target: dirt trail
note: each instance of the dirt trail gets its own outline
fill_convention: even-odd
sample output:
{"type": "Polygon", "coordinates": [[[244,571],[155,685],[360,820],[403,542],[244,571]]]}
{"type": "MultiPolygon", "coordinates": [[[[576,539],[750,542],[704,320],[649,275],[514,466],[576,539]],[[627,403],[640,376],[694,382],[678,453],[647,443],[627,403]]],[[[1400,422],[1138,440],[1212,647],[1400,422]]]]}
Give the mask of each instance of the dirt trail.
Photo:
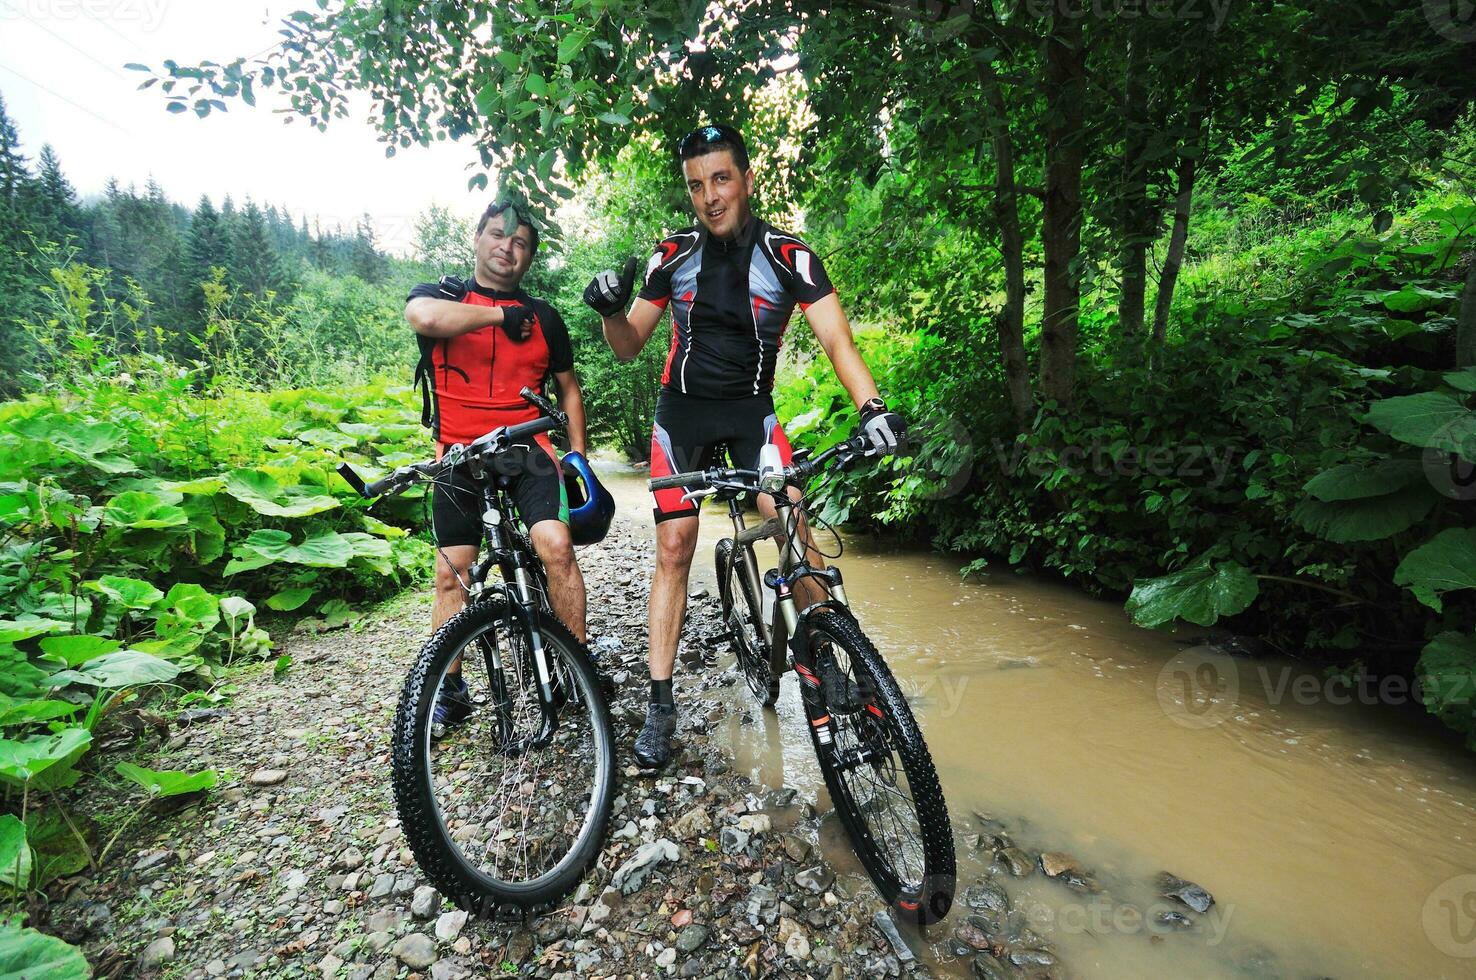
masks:
{"type": "MultiPolygon", "coordinates": [[[[425,886],[397,824],[389,782],[389,725],[402,679],[426,632],[429,595],[407,595],[378,607],[354,628],[325,633],[297,632],[278,643],[295,661],[283,676],[251,673],[220,717],[196,721],[144,763],[156,768],[217,769],[222,782],[203,802],[181,813],[151,818],[124,859],[101,880],[82,883],[54,910],[53,929],[83,945],[98,970],[112,976],[446,978],[495,974],[534,976],[925,976],[927,971],[873,921],[882,907],[867,883],[852,874],[837,878],[818,853],[814,804],[781,787],[762,787],[732,769],[720,721],[751,706],[717,634],[715,597],[695,597],[684,636],[683,657],[717,654],[720,667],[685,664],[678,671],[679,750],[668,770],[650,777],[625,768],[606,846],[596,868],[560,911],[522,926],[467,919],[425,886]],[[665,838],[679,847],[679,860],[656,866],[640,889],[625,897],[606,887],[614,871],[645,843],[665,838]]],[[[645,601],[651,550],[646,530],[621,521],[604,544],[580,551],[591,597],[591,635],[614,663],[616,732],[623,760],[645,710],[645,601]]]]}

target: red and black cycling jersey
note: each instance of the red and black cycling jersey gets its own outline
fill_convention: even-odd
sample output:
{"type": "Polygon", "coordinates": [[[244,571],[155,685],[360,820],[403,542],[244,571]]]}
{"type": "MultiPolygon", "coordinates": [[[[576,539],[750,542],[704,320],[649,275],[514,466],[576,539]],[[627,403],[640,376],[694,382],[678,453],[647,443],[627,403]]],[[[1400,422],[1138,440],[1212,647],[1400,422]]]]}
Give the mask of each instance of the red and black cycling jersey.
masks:
{"type": "Polygon", "coordinates": [[[415,285],[406,300],[427,297],[487,306],[522,305],[534,313],[531,336],[515,343],[500,326],[487,326],[453,338],[420,338],[421,360],[416,380],[426,382],[428,399],[423,419],[441,444],[468,443],[497,427],[536,419],[540,412],[520,396],[522,386],[541,392],[548,375],[573,369],[572,347],[565,322],[551,305],[520,290],[505,292],[481,286],[470,279],[463,282],[449,277],[440,282],[415,285]]]}
{"type": "Polygon", "coordinates": [[[754,217],[735,242],[727,243],[712,239],[701,226],[680,231],[659,242],[648,263],[645,284],[638,296],[662,308],[671,305],[673,323],[671,344],[662,378],[663,389],[704,398],[737,399],[771,390],[781,342],[796,303],[802,309],[835,292],[819,258],[801,240],[754,217]]]}

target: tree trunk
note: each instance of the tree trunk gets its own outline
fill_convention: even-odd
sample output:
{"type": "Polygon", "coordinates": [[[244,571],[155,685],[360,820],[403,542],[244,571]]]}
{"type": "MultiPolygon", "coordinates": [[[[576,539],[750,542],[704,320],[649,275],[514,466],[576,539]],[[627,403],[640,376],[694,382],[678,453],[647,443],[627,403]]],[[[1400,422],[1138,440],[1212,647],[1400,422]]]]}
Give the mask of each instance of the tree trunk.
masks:
{"type": "Polygon", "coordinates": [[[989,112],[989,126],[995,169],[995,190],[993,209],[999,231],[1005,276],[1005,305],[996,319],[1000,347],[1012,413],[1018,431],[1025,431],[1035,410],[1023,335],[1025,292],[1024,267],[1024,240],[1020,223],[1015,173],[1014,150],[1009,127],[1009,118],[996,75],[988,62],[980,62],[979,75],[989,112]]]}
{"type": "Polygon", "coordinates": [[[1041,340],[1041,385],[1043,393],[1063,409],[1071,405],[1079,322],[1080,284],[1081,183],[1084,151],[1083,129],[1085,93],[1084,49],[1080,0],[1061,0],[1045,48],[1046,116],[1046,165],[1042,233],[1044,257],[1044,304],[1041,340]]]}
{"type": "Polygon", "coordinates": [[[1476,254],[1472,254],[1470,261],[1458,316],[1456,334],[1456,366],[1460,368],[1476,366],[1476,254]]]}
{"type": "Polygon", "coordinates": [[[1195,160],[1184,156],[1179,163],[1176,175],[1177,190],[1173,223],[1168,249],[1159,282],[1152,336],[1153,342],[1158,345],[1164,342],[1173,295],[1185,252],[1192,200],[1192,194],[1197,169],[1195,160]]]}
{"type": "Polygon", "coordinates": [[[1141,117],[1143,93],[1139,68],[1138,45],[1130,40],[1125,69],[1122,112],[1124,126],[1118,231],[1122,238],[1119,260],[1121,275],[1119,306],[1119,332],[1122,337],[1136,337],[1142,332],[1144,324],[1147,246],[1155,222],[1149,214],[1144,157],[1146,131],[1141,117]]]}

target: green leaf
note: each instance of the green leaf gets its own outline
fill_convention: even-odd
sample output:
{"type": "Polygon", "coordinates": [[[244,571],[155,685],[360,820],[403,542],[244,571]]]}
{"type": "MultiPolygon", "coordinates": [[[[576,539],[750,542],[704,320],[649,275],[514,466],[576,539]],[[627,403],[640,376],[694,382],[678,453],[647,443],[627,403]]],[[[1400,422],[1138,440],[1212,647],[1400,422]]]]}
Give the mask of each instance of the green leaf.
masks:
{"type": "Polygon", "coordinates": [[[293,662],[291,655],[284,653],[278,657],[274,663],[273,675],[278,678],[284,675],[290,668],[293,662]]]}
{"type": "Polygon", "coordinates": [[[154,797],[171,797],[208,789],[216,785],[218,777],[214,770],[204,770],[193,774],[179,771],[156,771],[126,762],[120,762],[114,767],[117,773],[145,788],[154,797]]]}
{"type": "Polygon", "coordinates": [[[519,57],[511,51],[498,51],[494,57],[508,72],[515,72],[520,66],[521,62],[519,57]]]}
{"type": "Polygon", "coordinates": [[[282,487],[271,475],[256,469],[236,469],[225,475],[225,491],[263,515],[282,517],[301,517],[323,512],[339,506],[338,499],[323,493],[321,489],[304,486],[282,487]]]}
{"type": "Polygon", "coordinates": [[[600,114],[596,117],[601,121],[611,125],[626,126],[631,124],[631,120],[627,115],[610,112],[605,112],[600,114]]]}
{"type": "Polygon", "coordinates": [[[1339,501],[1381,496],[1395,492],[1423,478],[1423,470],[1419,462],[1393,459],[1384,459],[1368,464],[1351,463],[1335,466],[1316,475],[1303,486],[1304,491],[1323,501],[1339,501]]]}
{"type": "Polygon", "coordinates": [[[135,471],[137,467],[128,459],[112,455],[111,451],[127,443],[127,432],[115,424],[54,416],[38,416],[10,424],[11,430],[24,437],[44,444],[109,475],[135,471]]]}
{"type": "Polygon", "coordinates": [[[219,599],[196,583],[176,583],[169,592],[152,610],[157,619],[156,632],[163,638],[180,632],[207,631],[214,627],[219,620],[219,599]]]}
{"type": "Polygon", "coordinates": [[[10,644],[45,634],[58,632],[71,628],[69,623],[47,618],[28,615],[23,615],[13,620],[0,620],[0,644],[10,644]]]}
{"type": "Polygon", "coordinates": [[[355,446],[359,440],[345,433],[322,428],[313,428],[300,433],[296,437],[300,442],[336,451],[341,451],[355,446]]]}
{"type": "Polygon", "coordinates": [[[1468,367],[1463,370],[1444,374],[1443,381],[1450,386],[1467,393],[1476,393],[1476,367],[1468,367]]]}
{"type": "Polygon", "coordinates": [[[1457,730],[1467,735],[1468,743],[1476,742],[1476,636],[1447,631],[1437,635],[1423,649],[1417,665],[1421,696],[1428,710],[1457,730]]]}
{"type": "Polygon", "coordinates": [[[363,614],[353,609],[344,599],[330,599],[319,608],[319,614],[323,617],[326,629],[337,629],[363,618],[363,614]]]}
{"type": "Polygon", "coordinates": [[[279,611],[291,611],[303,606],[317,589],[311,586],[284,589],[269,597],[266,601],[268,608],[279,611]]]}
{"type": "Polygon", "coordinates": [[[1476,528],[1450,528],[1442,532],[1404,557],[1394,572],[1394,584],[1409,588],[1419,601],[1438,612],[1443,610],[1441,595],[1447,592],[1476,587],[1476,528]]]}
{"type": "Polygon", "coordinates": [[[121,641],[97,636],[85,635],[48,636],[39,642],[40,648],[47,654],[62,658],[70,667],[76,667],[98,656],[115,651],[123,646],[121,641]]]}
{"type": "Polygon", "coordinates": [[[19,889],[25,889],[31,884],[32,854],[27,838],[25,825],[15,815],[0,813],[0,883],[19,889]]]}
{"type": "Polygon", "coordinates": [[[86,817],[80,814],[71,818],[72,826],[60,814],[56,808],[33,810],[26,817],[27,840],[33,851],[34,887],[40,888],[56,878],[75,873],[90,865],[90,850],[84,842],[91,826],[86,817]],[[83,840],[79,840],[76,833],[83,833],[83,840]],[[73,832],[73,825],[77,826],[77,832],[73,832]]]}
{"type": "Polygon", "coordinates": [[[54,788],[68,784],[75,763],[87,750],[91,742],[91,734],[84,728],[72,727],[51,735],[30,737],[22,741],[0,738],[0,779],[13,785],[20,786],[30,782],[33,787],[54,788]]]}
{"type": "Polygon", "coordinates": [[[79,711],[81,706],[69,702],[57,700],[15,700],[0,694],[0,727],[11,727],[68,717],[79,711]]]}
{"type": "Polygon", "coordinates": [[[1422,448],[1430,448],[1460,454],[1476,439],[1476,413],[1466,408],[1462,402],[1446,392],[1423,392],[1418,394],[1384,399],[1372,403],[1366,417],[1369,423],[1399,441],[1422,448]]]}
{"type": "Polygon", "coordinates": [[[1454,293],[1428,289],[1421,287],[1407,285],[1399,290],[1386,294],[1383,298],[1384,307],[1396,312],[1414,312],[1426,310],[1456,298],[1454,293]]]}
{"type": "Polygon", "coordinates": [[[87,587],[102,593],[125,610],[136,610],[149,609],[164,597],[164,593],[148,582],[123,576],[107,575],[96,581],[84,583],[87,587]]]}
{"type": "Polygon", "coordinates": [[[1248,569],[1233,561],[1213,565],[1207,555],[1186,568],[1166,576],[1136,580],[1125,608],[1139,626],[1154,627],[1179,619],[1203,626],[1211,625],[1221,617],[1240,613],[1253,602],[1259,591],[1258,581],[1248,569]]]}
{"type": "MultiPolygon", "coordinates": [[[[335,531],[323,531],[304,540],[301,545],[293,544],[289,532],[278,529],[258,529],[236,548],[235,553],[238,560],[262,559],[248,566],[253,567],[279,562],[316,567],[342,568],[355,557],[355,542],[335,531]]],[[[237,561],[232,561],[224,573],[231,576],[236,569],[237,561]]],[[[387,550],[387,542],[376,541],[387,550]]],[[[361,537],[371,540],[370,536],[359,533],[361,537]]]]}
{"type": "Polygon", "coordinates": [[[362,515],[362,519],[365,531],[387,539],[397,539],[407,537],[410,532],[403,528],[383,522],[366,513],[362,515]]]}
{"type": "Polygon", "coordinates": [[[528,92],[536,96],[542,97],[547,95],[548,91],[548,83],[542,76],[536,73],[530,73],[526,81],[526,88],[528,92]]]}
{"type": "Polygon", "coordinates": [[[225,596],[220,599],[219,604],[220,613],[224,616],[228,626],[233,632],[237,631],[241,622],[250,623],[256,611],[255,605],[242,597],[234,596],[225,596]]]}
{"type": "Polygon", "coordinates": [[[114,526],[143,529],[154,529],[180,526],[188,523],[188,515],[177,504],[181,497],[178,492],[169,492],[173,499],[145,491],[127,491],[111,499],[104,508],[103,515],[106,522],[114,526]]]}
{"type": "Polygon", "coordinates": [[[583,29],[570,32],[560,40],[557,51],[557,60],[559,64],[564,64],[572,60],[587,43],[592,33],[589,29],[583,29]]]}
{"type": "Polygon", "coordinates": [[[1419,483],[1388,494],[1327,502],[1316,499],[1306,499],[1298,502],[1291,512],[1292,519],[1311,532],[1336,543],[1346,543],[1379,540],[1409,529],[1424,519],[1439,499],[1439,495],[1425,483],[1419,483]]]}
{"type": "Polygon", "coordinates": [[[143,651],[128,649],[104,655],[88,662],[77,672],[80,676],[79,682],[109,689],[129,687],[151,683],[164,683],[173,680],[180,672],[180,668],[169,661],[143,651]]]}
{"type": "Polygon", "coordinates": [[[92,976],[92,971],[82,951],[60,939],[30,928],[20,928],[7,924],[0,928],[0,980],[83,980],[92,976]]]}

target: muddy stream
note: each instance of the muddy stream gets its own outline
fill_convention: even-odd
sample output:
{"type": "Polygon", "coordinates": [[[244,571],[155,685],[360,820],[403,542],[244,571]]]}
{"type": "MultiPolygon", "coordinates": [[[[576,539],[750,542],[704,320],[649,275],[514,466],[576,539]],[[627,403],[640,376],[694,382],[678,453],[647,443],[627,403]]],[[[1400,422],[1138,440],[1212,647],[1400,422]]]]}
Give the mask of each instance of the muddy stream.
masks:
{"type": "MultiPolygon", "coordinates": [[[[1003,565],[965,582],[953,558],[846,534],[842,565],[854,609],[911,698],[938,767],[958,842],[960,901],[939,929],[911,937],[914,950],[944,976],[969,976],[969,959],[953,955],[948,933],[967,917],[962,891],[986,872],[995,855],[970,843],[992,818],[1032,857],[1043,851],[1068,853],[1098,882],[1100,893],[1080,893],[1036,870],[1021,879],[997,871],[994,879],[1058,954],[1064,974],[1079,977],[1476,977],[1476,760],[1395,687],[1335,683],[1290,660],[1235,658],[1130,624],[1119,604],[1090,599],[1068,585],[1016,574],[1003,565]],[[1162,897],[1152,881],[1163,870],[1201,885],[1216,901],[1187,931],[1158,924],[1154,913],[1185,908],[1162,897]]],[[[731,689],[739,706],[727,724],[737,765],[771,787],[792,786],[830,808],[803,723],[792,675],[786,676],[777,714],[758,710],[740,685],[731,689]]],[[[712,547],[730,528],[724,509],[706,506],[692,586],[713,588],[712,547]]],[[[626,513],[650,512],[642,474],[603,466],[626,513]]],[[[861,872],[834,818],[823,821],[822,846],[836,869],[861,872]]]]}

